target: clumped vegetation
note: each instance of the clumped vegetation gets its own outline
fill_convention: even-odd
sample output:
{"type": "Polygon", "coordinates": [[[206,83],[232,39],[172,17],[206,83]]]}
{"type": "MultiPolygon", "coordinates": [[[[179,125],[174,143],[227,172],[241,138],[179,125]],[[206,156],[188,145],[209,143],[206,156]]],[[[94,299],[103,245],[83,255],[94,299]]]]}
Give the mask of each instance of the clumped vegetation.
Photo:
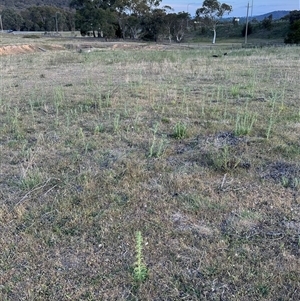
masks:
{"type": "Polygon", "coordinates": [[[212,58],[216,48],[184,48],[144,44],[143,52],[135,46],[87,52],[65,51],[28,54],[1,57],[0,139],[1,147],[0,196],[0,238],[1,300],[245,300],[299,300],[300,254],[300,195],[300,160],[299,55],[297,47],[229,50],[221,47],[218,52],[228,54],[219,58],[212,58]]]}

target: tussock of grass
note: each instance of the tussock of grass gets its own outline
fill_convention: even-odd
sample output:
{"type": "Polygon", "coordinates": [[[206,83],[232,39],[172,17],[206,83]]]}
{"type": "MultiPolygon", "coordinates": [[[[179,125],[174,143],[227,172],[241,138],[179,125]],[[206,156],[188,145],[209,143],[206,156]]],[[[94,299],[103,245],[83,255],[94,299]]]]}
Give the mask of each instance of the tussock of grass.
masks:
{"type": "Polygon", "coordinates": [[[1,242],[0,268],[2,272],[1,295],[2,300],[291,300],[299,300],[299,189],[300,169],[299,135],[295,134],[299,127],[299,61],[296,48],[235,50],[223,59],[216,61],[211,59],[212,50],[205,49],[123,50],[119,49],[80,53],[69,51],[47,52],[18,56],[1,57],[3,71],[1,79],[0,120],[1,163],[0,180],[1,207],[0,212],[1,242]],[[139,276],[138,286],[132,275],[139,276]],[[137,230],[144,236],[135,237],[137,230]]]}

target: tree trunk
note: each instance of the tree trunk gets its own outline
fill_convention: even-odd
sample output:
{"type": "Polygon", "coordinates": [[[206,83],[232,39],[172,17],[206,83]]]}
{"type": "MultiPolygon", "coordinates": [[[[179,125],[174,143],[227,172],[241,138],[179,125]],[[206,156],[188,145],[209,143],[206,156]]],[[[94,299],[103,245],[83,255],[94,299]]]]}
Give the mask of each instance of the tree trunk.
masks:
{"type": "Polygon", "coordinates": [[[176,40],[179,44],[181,42],[184,36],[184,33],[182,32],[178,32],[176,35],[176,40]]]}
{"type": "Polygon", "coordinates": [[[213,29],[214,34],[213,41],[212,43],[215,44],[216,40],[216,28],[213,29]]]}
{"type": "Polygon", "coordinates": [[[125,28],[124,27],[126,26],[122,26],[123,24],[122,25],[122,20],[120,16],[118,19],[119,26],[121,31],[122,39],[125,40],[125,28]]]}

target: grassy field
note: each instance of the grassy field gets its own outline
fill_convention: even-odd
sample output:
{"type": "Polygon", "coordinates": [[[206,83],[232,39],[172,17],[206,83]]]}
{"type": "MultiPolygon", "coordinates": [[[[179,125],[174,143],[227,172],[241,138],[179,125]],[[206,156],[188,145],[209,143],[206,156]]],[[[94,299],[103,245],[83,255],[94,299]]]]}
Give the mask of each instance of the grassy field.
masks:
{"type": "Polygon", "coordinates": [[[299,300],[300,258],[300,164],[299,47],[228,50],[217,48],[204,48],[189,49],[145,44],[144,48],[114,47],[89,52],[68,50],[1,56],[0,140],[1,146],[0,191],[1,204],[0,211],[0,299],[5,301],[32,300],[167,300],[299,300]],[[227,51],[228,55],[215,58],[211,56],[227,51]]]}

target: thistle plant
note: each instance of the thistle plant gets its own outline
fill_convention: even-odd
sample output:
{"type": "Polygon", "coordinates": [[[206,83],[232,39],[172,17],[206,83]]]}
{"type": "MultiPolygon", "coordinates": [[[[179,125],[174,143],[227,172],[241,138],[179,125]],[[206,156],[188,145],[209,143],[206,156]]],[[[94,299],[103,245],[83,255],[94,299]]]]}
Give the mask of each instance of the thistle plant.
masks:
{"type": "Polygon", "coordinates": [[[236,97],[240,95],[240,87],[236,85],[237,86],[232,86],[231,89],[231,93],[233,97],[236,97]]]}
{"type": "Polygon", "coordinates": [[[156,137],[154,134],[152,141],[150,141],[149,153],[148,156],[149,158],[154,157],[159,157],[164,153],[165,147],[164,139],[162,137],[161,139],[157,141],[156,137]]]}
{"type": "Polygon", "coordinates": [[[234,156],[232,152],[230,147],[226,145],[216,153],[212,156],[212,160],[214,168],[217,170],[224,172],[229,172],[233,170],[239,166],[240,162],[240,160],[234,156]]]}
{"type": "Polygon", "coordinates": [[[116,114],[114,119],[114,123],[113,128],[114,128],[114,132],[117,132],[119,128],[120,119],[120,115],[118,114],[116,114]]]}
{"type": "Polygon", "coordinates": [[[143,255],[142,253],[143,249],[142,245],[143,241],[143,238],[140,230],[136,234],[136,260],[134,270],[133,272],[134,280],[138,282],[143,282],[148,276],[148,270],[145,264],[144,263],[143,255]]]}
{"type": "Polygon", "coordinates": [[[177,139],[181,139],[186,137],[187,135],[187,127],[184,123],[180,122],[179,122],[175,125],[174,129],[174,133],[173,136],[177,139]]]}
{"type": "Polygon", "coordinates": [[[160,157],[164,152],[165,148],[165,144],[164,137],[160,138],[162,139],[157,140],[157,136],[156,135],[158,131],[159,125],[157,122],[151,130],[153,133],[153,137],[151,141],[150,139],[149,146],[149,152],[148,156],[149,158],[154,157],[160,157]]]}
{"type": "Polygon", "coordinates": [[[267,126],[266,136],[267,140],[269,140],[272,130],[276,120],[274,119],[276,119],[274,115],[275,115],[275,105],[276,99],[274,96],[271,104],[271,112],[269,117],[268,128],[267,126]]]}
{"type": "Polygon", "coordinates": [[[245,114],[237,114],[235,128],[235,135],[237,135],[237,136],[250,134],[250,133],[257,118],[256,114],[252,114],[248,112],[243,113],[245,114]]]}

